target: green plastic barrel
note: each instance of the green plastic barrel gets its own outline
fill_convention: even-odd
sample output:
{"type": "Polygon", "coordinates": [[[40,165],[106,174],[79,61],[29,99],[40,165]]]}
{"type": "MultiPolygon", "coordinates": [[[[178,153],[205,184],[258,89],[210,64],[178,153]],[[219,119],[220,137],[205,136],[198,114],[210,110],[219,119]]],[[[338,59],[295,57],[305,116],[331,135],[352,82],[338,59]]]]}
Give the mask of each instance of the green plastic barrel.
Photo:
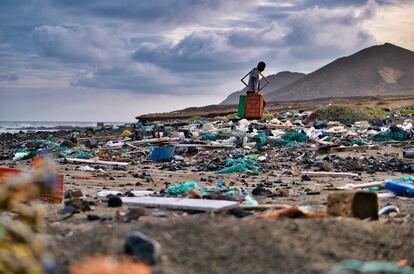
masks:
{"type": "Polygon", "coordinates": [[[246,104],[246,95],[240,95],[239,99],[239,103],[238,112],[237,116],[241,118],[244,118],[245,114],[246,104]]]}

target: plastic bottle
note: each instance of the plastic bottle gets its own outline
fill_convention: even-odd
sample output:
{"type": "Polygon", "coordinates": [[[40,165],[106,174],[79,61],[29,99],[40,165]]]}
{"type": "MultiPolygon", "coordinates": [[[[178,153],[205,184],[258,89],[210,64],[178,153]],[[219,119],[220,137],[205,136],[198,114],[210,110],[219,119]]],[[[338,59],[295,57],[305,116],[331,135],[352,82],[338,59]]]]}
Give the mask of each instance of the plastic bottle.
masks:
{"type": "Polygon", "coordinates": [[[385,188],[386,189],[396,194],[397,196],[414,197],[414,184],[410,183],[402,182],[388,181],[390,182],[386,182],[384,186],[385,188]]]}

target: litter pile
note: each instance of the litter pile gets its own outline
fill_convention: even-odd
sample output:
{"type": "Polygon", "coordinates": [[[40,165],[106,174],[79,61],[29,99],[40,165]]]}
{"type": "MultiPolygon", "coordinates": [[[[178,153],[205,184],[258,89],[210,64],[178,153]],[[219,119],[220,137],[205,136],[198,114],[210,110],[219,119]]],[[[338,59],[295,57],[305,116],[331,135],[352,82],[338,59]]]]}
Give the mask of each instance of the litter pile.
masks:
{"type": "MultiPolygon", "coordinates": [[[[261,219],[301,218],[306,219],[331,219],[352,218],[377,222],[412,223],[405,201],[411,202],[414,195],[414,148],[414,131],[411,114],[390,111],[381,119],[346,122],[324,120],[308,110],[267,115],[265,120],[250,121],[232,116],[209,119],[202,118],[178,121],[138,122],[114,128],[103,127],[63,132],[4,134],[0,162],[6,166],[19,166],[15,170],[22,174],[40,159],[53,158],[59,165],[59,172],[66,175],[61,177],[61,189],[52,193],[53,199],[44,201],[57,204],[58,222],[92,222],[125,224],[148,218],[165,218],[207,213],[214,213],[225,218],[246,218],[258,223],[261,219]],[[111,216],[107,211],[115,208],[111,216]]],[[[151,266],[160,263],[161,244],[137,231],[125,236],[124,257],[88,254],[90,258],[73,266],[73,273],[86,273],[88,267],[99,265],[104,269],[117,268],[136,268],[138,273],[151,273],[151,266]]],[[[371,264],[354,261],[346,261],[335,266],[334,271],[350,270],[364,272],[379,265],[392,269],[412,269],[408,266],[399,267],[389,262],[371,264]]],[[[35,253],[39,267],[44,267],[43,257],[35,253]]],[[[0,266],[5,263],[0,258],[0,266]]]]}

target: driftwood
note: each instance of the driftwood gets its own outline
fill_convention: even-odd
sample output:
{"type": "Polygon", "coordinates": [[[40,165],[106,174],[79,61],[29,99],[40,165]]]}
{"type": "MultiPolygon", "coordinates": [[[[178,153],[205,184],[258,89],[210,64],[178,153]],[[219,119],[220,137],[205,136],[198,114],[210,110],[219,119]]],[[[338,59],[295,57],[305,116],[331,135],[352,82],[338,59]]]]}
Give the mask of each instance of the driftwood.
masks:
{"type": "Polygon", "coordinates": [[[366,188],[380,186],[384,185],[385,182],[381,181],[377,182],[374,182],[358,184],[354,184],[350,183],[343,186],[337,187],[336,188],[336,189],[340,189],[344,190],[349,189],[353,189],[366,188]]]}
{"type": "Polygon", "coordinates": [[[129,163],[123,162],[105,161],[90,159],[83,159],[69,158],[65,158],[65,161],[69,162],[84,163],[97,164],[110,165],[127,166],[128,164],[129,163]]]}
{"type": "Polygon", "coordinates": [[[216,144],[210,144],[212,145],[206,144],[171,144],[172,146],[179,147],[184,147],[191,148],[189,147],[202,148],[233,148],[236,146],[232,145],[216,144]]]}
{"type": "Polygon", "coordinates": [[[270,209],[281,209],[288,208],[292,207],[290,205],[282,204],[264,204],[262,205],[251,206],[247,205],[241,205],[240,207],[241,209],[250,210],[256,210],[258,211],[270,209]]]}
{"type": "Polygon", "coordinates": [[[158,138],[146,139],[138,141],[136,141],[130,142],[134,145],[137,144],[154,143],[159,143],[172,142],[176,142],[181,140],[180,138],[176,138],[162,137],[163,138],[158,138]]]}
{"type": "Polygon", "coordinates": [[[322,146],[318,148],[318,152],[322,154],[325,154],[334,152],[338,152],[357,151],[365,151],[378,148],[378,146],[374,145],[365,145],[363,146],[322,146]]]}
{"type": "Polygon", "coordinates": [[[302,171],[301,174],[304,175],[308,175],[312,177],[359,177],[359,174],[354,173],[338,172],[322,172],[306,171],[302,171]]]}

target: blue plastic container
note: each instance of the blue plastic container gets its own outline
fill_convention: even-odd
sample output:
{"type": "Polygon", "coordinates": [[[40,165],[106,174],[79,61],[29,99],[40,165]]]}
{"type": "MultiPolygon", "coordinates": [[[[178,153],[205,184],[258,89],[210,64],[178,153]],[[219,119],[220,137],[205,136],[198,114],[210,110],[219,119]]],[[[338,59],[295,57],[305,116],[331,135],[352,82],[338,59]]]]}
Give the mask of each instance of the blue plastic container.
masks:
{"type": "Polygon", "coordinates": [[[159,162],[167,161],[171,161],[173,159],[174,155],[175,147],[171,146],[166,146],[164,147],[157,147],[153,149],[151,154],[149,158],[149,160],[159,162]]]}
{"type": "Polygon", "coordinates": [[[392,192],[398,196],[413,197],[414,197],[414,184],[412,183],[400,182],[388,181],[390,182],[386,182],[384,186],[385,188],[386,189],[392,192]]]}

